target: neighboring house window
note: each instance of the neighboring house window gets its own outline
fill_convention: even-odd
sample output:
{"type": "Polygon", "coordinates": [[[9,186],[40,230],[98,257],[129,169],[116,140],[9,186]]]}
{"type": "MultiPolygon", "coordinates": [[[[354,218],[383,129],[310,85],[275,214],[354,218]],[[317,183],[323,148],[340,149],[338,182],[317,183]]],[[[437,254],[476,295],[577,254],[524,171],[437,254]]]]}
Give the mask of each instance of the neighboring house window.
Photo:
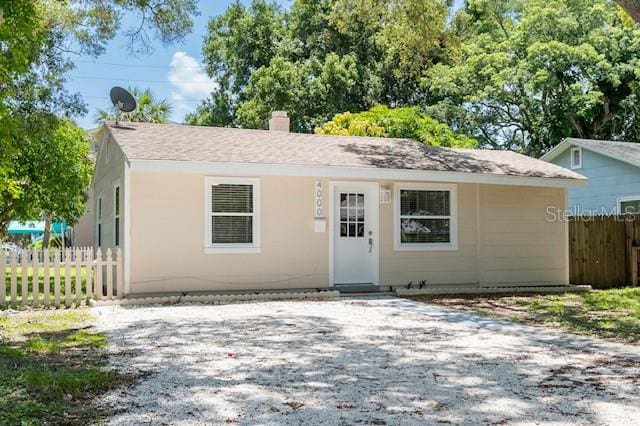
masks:
{"type": "Polygon", "coordinates": [[[119,247],[120,213],[120,187],[116,186],[114,189],[114,245],[119,247]]]}
{"type": "Polygon", "coordinates": [[[444,184],[438,185],[408,184],[397,184],[395,189],[395,250],[449,250],[457,248],[456,188],[456,186],[444,184]]]}
{"type": "Polygon", "coordinates": [[[258,252],[260,247],[259,179],[233,178],[206,178],[206,219],[207,223],[206,238],[206,248],[211,252],[258,252]]]}
{"type": "Polygon", "coordinates": [[[578,147],[573,147],[570,152],[571,154],[571,169],[581,169],[582,167],[582,149],[578,147]]]}
{"type": "Polygon", "coordinates": [[[639,196],[623,197],[619,198],[618,203],[619,214],[640,214],[640,194],[639,196]]]}
{"type": "Polygon", "coordinates": [[[101,248],[102,236],[102,197],[98,197],[97,200],[97,246],[101,248]]]}

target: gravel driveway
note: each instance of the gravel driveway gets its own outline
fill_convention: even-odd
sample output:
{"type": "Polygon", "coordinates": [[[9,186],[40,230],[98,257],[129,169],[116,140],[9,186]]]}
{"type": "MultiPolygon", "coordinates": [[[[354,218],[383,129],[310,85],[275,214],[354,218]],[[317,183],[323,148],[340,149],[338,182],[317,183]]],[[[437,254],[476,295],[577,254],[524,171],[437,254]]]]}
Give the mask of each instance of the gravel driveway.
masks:
{"type": "Polygon", "coordinates": [[[640,423],[640,348],[621,345],[500,321],[402,299],[262,302],[216,306],[176,306],[145,308],[96,308],[99,328],[109,333],[112,364],[125,371],[143,375],[136,387],[110,393],[103,401],[115,409],[111,424],[356,424],[494,424],[587,423],[619,425],[640,423]]]}

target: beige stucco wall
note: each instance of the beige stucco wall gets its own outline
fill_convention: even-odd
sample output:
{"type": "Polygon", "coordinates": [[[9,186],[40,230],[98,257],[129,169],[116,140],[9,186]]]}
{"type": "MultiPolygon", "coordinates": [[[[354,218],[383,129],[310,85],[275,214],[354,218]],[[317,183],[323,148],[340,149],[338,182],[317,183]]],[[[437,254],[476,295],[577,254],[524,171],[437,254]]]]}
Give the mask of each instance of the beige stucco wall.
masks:
{"type": "MultiPolygon", "coordinates": [[[[135,293],[148,292],[304,288],[320,288],[329,286],[329,232],[314,233],[314,177],[261,177],[261,254],[204,254],[205,214],[204,207],[205,175],[194,173],[131,172],[131,291],[135,293]]],[[[445,284],[471,284],[516,283],[556,284],[566,282],[566,235],[563,223],[546,221],[546,209],[550,204],[562,208],[565,201],[565,189],[467,184],[457,184],[458,248],[452,251],[395,251],[393,243],[393,204],[380,204],[380,285],[397,285],[424,280],[430,285],[445,284]]],[[[324,183],[325,214],[330,214],[329,179],[322,179],[324,183]]],[[[392,188],[393,182],[382,181],[379,185],[392,188]]]]}
{"type": "Polygon", "coordinates": [[[73,245],[77,247],[93,247],[94,243],[94,220],[93,216],[94,212],[94,205],[93,188],[91,185],[87,192],[87,200],[86,209],[82,216],[78,220],[78,221],[73,227],[73,245]]]}
{"type": "Polygon", "coordinates": [[[565,189],[498,185],[457,184],[458,249],[450,251],[395,251],[393,243],[393,205],[381,205],[381,224],[382,236],[381,283],[400,285],[425,281],[429,284],[477,284],[487,286],[499,285],[562,284],[567,282],[567,261],[565,223],[548,221],[547,207],[552,206],[563,209],[565,204],[565,189]]]}
{"type": "Polygon", "coordinates": [[[305,288],[326,287],[329,279],[328,246],[328,233],[313,233],[314,198],[313,187],[315,180],[310,178],[261,177],[261,242],[262,250],[260,254],[204,254],[205,226],[204,205],[205,175],[182,173],[131,173],[131,291],[136,293],[163,291],[305,288]]]}
{"type": "Polygon", "coordinates": [[[560,189],[510,186],[495,186],[488,185],[480,187],[480,248],[479,252],[480,280],[486,283],[544,283],[566,284],[568,279],[567,267],[568,245],[567,222],[548,221],[547,206],[555,206],[564,210],[566,199],[564,190],[560,189]]]}
{"type": "Polygon", "coordinates": [[[115,249],[115,239],[114,232],[115,228],[114,219],[114,187],[117,182],[120,187],[120,247],[124,248],[124,239],[125,207],[124,203],[125,199],[124,176],[125,160],[123,152],[117,144],[113,142],[108,134],[100,145],[100,150],[97,156],[92,188],[93,192],[93,202],[89,206],[93,214],[93,246],[98,249],[97,226],[98,199],[102,197],[102,239],[100,247],[104,253],[108,248],[115,249]]]}

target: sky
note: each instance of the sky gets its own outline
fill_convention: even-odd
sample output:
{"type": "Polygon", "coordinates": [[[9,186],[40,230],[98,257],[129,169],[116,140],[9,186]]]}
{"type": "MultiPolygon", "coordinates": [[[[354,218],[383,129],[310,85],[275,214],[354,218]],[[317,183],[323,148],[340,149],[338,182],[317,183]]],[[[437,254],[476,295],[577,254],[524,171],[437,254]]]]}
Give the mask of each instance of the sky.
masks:
{"type": "MultiPolygon", "coordinates": [[[[149,88],[155,96],[168,100],[173,106],[171,121],[182,122],[186,113],[194,110],[201,100],[205,99],[215,86],[215,82],[207,76],[202,65],[202,43],[210,18],[223,13],[234,0],[200,0],[200,16],[195,17],[193,32],[180,43],[164,46],[158,41],[152,40],[153,51],[147,54],[130,55],[126,48],[126,36],[117,37],[108,44],[105,54],[96,58],[74,55],[70,56],[76,66],[69,74],[66,87],[69,92],[81,94],[87,106],[88,112],[85,116],[76,119],[79,125],[87,129],[96,127],[95,121],[98,110],[110,107],[109,92],[112,86],[136,86],[142,89],[149,88]]],[[[135,17],[124,17],[121,30],[122,33],[136,25],[135,17]]],[[[292,0],[278,0],[285,7],[289,7],[292,0]]],[[[251,0],[241,0],[247,5],[251,0]]]]}
{"type": "MultiPolygon", "coordinates": [[[[195,17],[193,31],[182,43],[164,46],[159,41],[152,40],[153,52],[134,56],[129,54],[126,48],[126,40],[124,36],[117,37],[109,43],[105,53],[97,58],[71,55],[76,67],[69,75],[66,87],[71,93],[80,92],[87,105],[89,113],[77,119],[79,125],[87,129],[94,128],[98,109],[110,108],[109,92],[112,86],[136,86],[142,89],[149,88],[156,97],[167,100],[173,105],[170,121],[182,122],[186,114],[194,110],[201,100],[205,99],[215,86],[215,82],[208,77],[202,65],[202,44],[208,22],[212,17],[223,13],[234,0],[200,0],[200,15],[195,17]]],[[[126,16],[122,24],[121,32],[134,27],[137,23],[134,16],[126,16]]],[[[293,0],[277,0],[283,7],[289,8],[293,0]]],[[[242,0],[247,5],[251,0],[242,0]]],[[[461,0],[455,0],[458,7],[461,0]]]]}

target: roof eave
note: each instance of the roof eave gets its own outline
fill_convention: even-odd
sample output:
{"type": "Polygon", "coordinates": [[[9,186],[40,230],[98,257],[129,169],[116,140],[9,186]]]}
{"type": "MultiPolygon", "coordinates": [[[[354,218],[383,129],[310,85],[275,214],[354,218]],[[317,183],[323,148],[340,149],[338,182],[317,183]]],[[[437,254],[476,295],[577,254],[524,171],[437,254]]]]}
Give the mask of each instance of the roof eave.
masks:
{"type": "Polygon", "coordinates": [[[611,153],[605,150],[600,149],[583,142],[581,139],[571,138],[567,138],[539,159],[549,162],[556,158],[571,146],[577,146],[583,149],[597,153],[606,157],[632,165],[636,167],[640,167],[640,162],[634,161],[627,158],[622,158],[611,153]]]}
{"type": "Polygon", "coordinates": [[[543,161],[550,162],[565,151],[570,145],[569,138],[567,138],[560,143],[554,147],[539,159],[543,161]]]}
{"type": "Polygon", "coordinates": [[[240,163],[223,163],[165,160],[140,160],[132,159],[130,162],[131,172],[150,172],[193,173],[244,176],[295,176],[335,178],[379,179],[386,180],[407,180],[441,182],[473,183],[530,186],[566,188],[583,186],[587,178],[538,177],[534,176],[521,176],[481,173],[395,169],[364,167],[292,165],[274,164],[240,163]]]}

